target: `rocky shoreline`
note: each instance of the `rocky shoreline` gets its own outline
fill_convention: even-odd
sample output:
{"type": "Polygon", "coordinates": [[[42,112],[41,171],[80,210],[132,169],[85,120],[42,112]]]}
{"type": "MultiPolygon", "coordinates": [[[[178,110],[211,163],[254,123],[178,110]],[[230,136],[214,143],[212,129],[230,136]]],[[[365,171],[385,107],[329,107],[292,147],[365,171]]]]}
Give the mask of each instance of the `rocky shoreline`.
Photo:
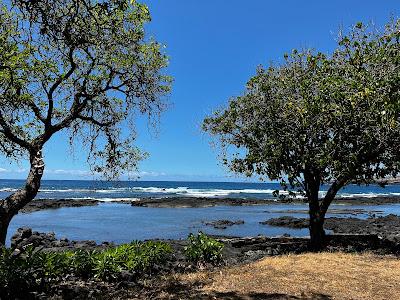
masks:
{"type": "Polygon", "coordinates": [[[44,251],[56,251],[79,250],[85,250],[104,249],[115,245],[109,242],[103,242],[102,244],[98,244],[94,241],[89,240],[85,241],[72,241],[64,237],[57,239],[54,232],[42,233],[35,231],[28,227],[22,227],[17,230],[15,234],[11,238],[11,248],[16,249],[20,249],[24,248],[29,245],[33,246],[36,251],[46,250],[44,251]]]}
{"type": "Polygon", "coordinates": [[[42,210],[51,209],[55,209],[67,207],[75,207],[90,206],[94,206],[98,205],[100,201],[93,199],[35,199],[27,204],[20,212],[25,213],[29,213],[42,210]]]}
{"type": "MultiPolygon", "coordinates": [[[[195,197],[166,197],[164,198],[143,198],[131,203],[132,206],[160,208],[194,208],[218,206],[234,206],[257,205],[289,204],[304,204],[304,201],[297,199],[291,201],[276,199],[272,200],[270,199],[258,199],[236,198],[217,198],[195,197]]],[[[344,205],[375,205],[396,204],[400,204],[400,197],[373,197],[375,198],[366,197],[342,198],[334,199],[333,204],[344,205]]]]}
{"type": "MultiPolygon", "coordinates": [[[[301,253],[309,251],[308,245],[309,239],[307,238],[287,237],[283,236],[279,237],[268,237],[264,236],[250,237],[211,236],[224,244],[224,249],[223,256],[225,265],[231,265],[251,262],[266,256],[271,256],[292,253],[301,253]]],[[[26,227],[18,229],[11,239],[11,248],[16,249],[22,249],[29,245],[34,247],[35,251],[55,251],[104,249],[116,246],[115,244],[109,242],[105,242],[98,244],[94,241],[72,241],[65,238],[57,239],[54,233],[41,233],[26,227]]],[[[331,235],[327,235],[327,251],[361,252],[366,251],[372,251],[378,254],[393,254],[400,255],[400,239],[392,239],[374,234],[335,234],[331,235]]],[[[188,240],[159,240],[169,243],[174,250],[174,256],[171,257],[172,269],[176,271],[181,271],[182,267],[188,268],[188,266],[184,259],[183,248],[188,244],[188,240]]]]}
{"type": "MultiPolygon", "coordinates": [[[[331,231],[336,234],[352,234],[375,235],[386,238],[398,240],[400,243],[400,217],[396,215],[391,214],[386,216],[373,217],[365,219],[353,218],[341,218],[333,217],[325,219],[324,228],[331,231]]],[[[289,216],[283,216],[278,218],[273,218],[260,223],[262,224],[281,227],[301,229],[302,228],[308,228],[309,224],[309,220],[306,218],[297,218],[289,216]]]]}
{"type": "Polygon", "coordinates": [[[265,205],[274,204],[277,202],[268,200],[260,199],[231,198],[216,198],[194,197],[166,197],[164,198],[143,198],[138,200],[131,203],[132,206],[146,207],[159,208],[198,208],[220,206],[234,206],[257,205],[265,205]]]}
{"type": "MultiPolygon", "coordinates": [[[[263,205],[286,204],[304,204],[304,202],[297,200],[289,202],[283,200],[235,198],[216,198],[194,197],[167,197],[163,198],[146,198],[127,200],[120,200],[110,201],[111,203],[128,204],[137,207],[164,208],[199,208],[221,206],[240,206],[263,205]]],[[[102,202],[96,199],[36,199],[32,201],[21,210],[22,213],[29,213],[42,210],[51,209],[55,209],[67,207],[72,207],[95,206],[102,202]]],[[[347,205],[375,205],[396,204],[400,204],[400,197],[378,197],[374,198],[362,197],[357,198],[337,198],[332,204],[347,205]]],[[[364,213],[361,209],[343,209],[343,213],[358,215],[364,213]]],[[[335,213],[342,213],[337,208],[335,213]]],[[[298,211],[299,213],[308,212],[306,210],[302,211],[298,211]]],[[[287,212],[293,213],[288,210],[287,212]]]]}
{"type": "MultiPolygon", "coordinates": [[[[184,247],[188,244],[188,240],[163,240],[171,245],[173,253],[164,264],[154,268],[157,272],[137,281],[132,281],[129,276],[116,282],[105,282],[97,280],[84,280],[73,277],[68,277],[59,282],[52,284],[51,289],[44,293],[32,295],[32,299],[128,299],[154,299],[154,291],[162,292],[157,287],[165,285],[165,280],[173,280],[174,275],[196,271],[197,267],[185,259],[184,247]]],[[[213,237],[224,244],[222,266],[231,266],[247,264],[268,257],[292,253],[297,254],[304,253],[309,251],[307,238],[277,237],[272,238],[263,236],[238,238],[237,237],[213,237]]],[[[97,244],[93,241],[71,241],[65,238],[57,239],[53,233],[41,233],[33,231],[29,228],[20,228],[12,238],[12,245],[15,255],[19,255],[22,249],[29,245],[33,246],[35,251],[93,250],[98,249],[105,249],[116,245],[110,243],[97,244]]],[[[343,234],[345,235],[328,235],[326,250],[330,252],[362,252],[366,251],[381,255],[400,255],[400,241],[383,238],[373,234],[365,235],[343,234]]],[[[205,267],[211,270],[219,267],[209,265],[205,267]]],[[[181,289],[171,284],[170,289],[181,289]]]]}

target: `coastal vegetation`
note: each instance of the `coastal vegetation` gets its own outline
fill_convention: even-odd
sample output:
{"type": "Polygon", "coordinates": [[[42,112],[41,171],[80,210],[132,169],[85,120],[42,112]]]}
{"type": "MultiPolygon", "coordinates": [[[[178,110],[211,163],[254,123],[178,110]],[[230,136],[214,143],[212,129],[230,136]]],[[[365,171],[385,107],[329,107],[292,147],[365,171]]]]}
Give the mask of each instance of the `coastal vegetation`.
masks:
{"type": "Polygon", "coordinates": [[[369,25],[357,23],[349,33],[340,33],[336,50],[330,55],[310,50],[298,51],[285,55],[283,63],[258,68],[255,76],[248,81],[245,94],[231,99],[225,109],[218,110],[204,120],[203,129],[215,137],[221,147],[223,161],[232,171],[250,176],[279,180],[287,193],[280,197],[302,196],[309,205],[309,225],[312,249],[319,250],[324,246],[325,234],[323,227],[326,213],[339,190],[350,183],[365,184],[389,177],[395,177],[399,174],[400,156],[400,19],[393,19],[380,31],[369,25]],[[320,194],[321,185],[330,186],[326,193],[320,194]]]}
{"type": "MultiPolygon", "coordinates": [[[[33,293],[51,293],[52,288],[72,278],[73,281],[116,282],[136,282],[142,278],[157,274],[162,269],[169,269],[170,257],[175,254],[171,244],[163,241],[133,241],[132,243],[115,246],[110,246],[104,249],[72,249],[68,250],[56,249],[43,249],[31,242],[24,246],[18,245],[10,248],[0,247],[0,299],[32,298],[33,293]]],[[[225,245],[200,232],[197,236],[190,234],[183,252],[189,265],[197,266],[216,265],[222,263],[222,251],[225,245]]],[[[29,231],[21,231],[24,236],[29,231]]]]}
{"type": "Polygon", "coordinates": [[[328,250],[317,254],[308,252],[307,239],[270,238],[264,237],[242,238],[224,238],[217,240],[203,234],[192,235],[186,240],[134,242],[118,246],[86,243],[64,243],[64,247],[54,247],[59,241],[47,245],[48,235],[31,232],[32,236],[27,235],[31,231],[25,228],[15,238],[16,243],[11,249],[3,248],[0,255],[0,299],[156,299],[245,299],[250,298],[275,299],[380,299],[395,298],[398,292],[400,276],[398,255],[400,251],[400,243],[364,235],[332,235],[328,250]]]}
{"type": "Polygon", "coordinates": [[[69,276],[76,276],[82,279],[89,279],[91,278],[104,281],[115,281],[128,274],[132,280],[146,274],[150,274],[154,266],[165,263],[167,256],[171,254],[172,250],[170,245],[166,243],[150,241],[146,242],[134,242],[126,244],[100,251],[96,250],[84,250],[53,252],[55,251],[35,251],[35,248],[31,245],[23,249],[0,248],[0,296],[11,299],[20,297],[24,298],[32,292],[45,291],[49,289],[51,284],[59,282],[69,276]]]}
{"type": "Polygon", "coordinates": [[[197,235],[191,234],[188,237],[188,245],[184,249],[185,254],[188,260],[197,264],[201,264],[208,263],[217,264],[222,261],[222,256],[223,244],[201,232],[200,231],[197,235]]]}
{"type": "Polygon", "coordinates": [[[95,187],[77,182],[47,187],[42,181],[45,165],[44,148],[55,135],[67,135],[70,145],[85,149],[91,172],[109,180],[137,171],[138,162],[148,155],[136,147],[135,118],[143,116],[153,125],[167,106],[165,98],[170,92],[172,79],[163,72],[169,62],[162,45],[145,34],[151,18],[147,6],[134,0],[14,0],[0,1],[0,155],[14,162],[29,161],[30,168],[24,187],[17,189],[19,182],[0,186],[4,199],[0,199],[0,300],[5,299],[396,299],[400,290],[400,218],[390,205],[400,203],[397,190],[371,199],[357,191],[337,196],[346,185],[378,183],[382,185],[400,178],[400,19],[392,19],[383,30],[359,22],[348,32],[340,32],[335,50],[329,54],[308,50],[296,50],[284,55],[282,63],[259,68],[249,81],[243,94],[230,100],[228,105],[204,119],[203,129],[215,138],[222,151],[222,162],[234,172],[253,178],[278,180],[284,189],[271,194],[278,184],[245,186],[205,183],[183,186],[175,182],[143,185],[119,182],[120,189],[101,182],[95,187]],[[9,223],[17,213],[40,215],[39,224],[54,218],[60,227],[77,229],[73,239],[36,231],[38,226],[32,222],[32,228],[11,224],[17,231],[10,239],[11,247],[5,247],[9,223]],[[202,232],[186,234],[201,228],[217,234],[212,237],[202,232]],[[268,227],[275,236],[255,235],[268,227]],[[310,237],[304,237],[304,228],[309,228],[310,237]],[[44,198],[32,201],[40,191],[44,198]],[[332,203],[346,206],[329,209],[332,203]],[[92,240],[85,240],[85,234],[86,229],[92,240]],[[144,240],[150,237],[170,240],[144,240]]]}
{"type": "Polygon", "coordinates": [[[69,134],[70,143],[78,142],[80,148],[88,150],[87,160],[93,173],[103,174],[107,178],[115,178],[123,172],[135,171],[139,160],[147,156],[134,145],[136,135],[134,127],[135,117],[140,114],[148,116],[152,123],[156,122],[159,115],[166,107],[163,97],[170,91],[171,78],[162,71],[167,65],[168,61],[161,44],[146,36],[144,27],[151,19],[147,6],[134,1],[124,0],[97,1],[89,0],[48,1],[44,0],[34,1],[14,0],[7,4],[0,3],[0,154],[11,160],[29,159],[30,169],[24,186],[0,202],[0,244],[4,245],[8,226],[13,216],[37,195],[45,167],[42,151],[48,141],[56,134],[69,134]]]}

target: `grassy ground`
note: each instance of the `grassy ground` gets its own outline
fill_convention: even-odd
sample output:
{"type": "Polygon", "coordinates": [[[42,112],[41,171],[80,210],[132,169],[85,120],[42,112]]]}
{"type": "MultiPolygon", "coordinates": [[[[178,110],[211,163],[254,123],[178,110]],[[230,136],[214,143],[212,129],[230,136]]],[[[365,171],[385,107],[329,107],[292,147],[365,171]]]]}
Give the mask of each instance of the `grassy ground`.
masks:
{"type": "Polygon", "coordinates": [[[308,253],[309,254],[280,256],[265,259],[248,265],[224,268],[214,272],[202,271],[185,275],[180,275],[174,278],[166,286],[161,287],[156,298],[171,299],[231,299],[235,300],[244,299],[390,299],[400,299],[400,260],[390,256],[379,256],[368,254],[320,253],[316,254],[308,253]]]}

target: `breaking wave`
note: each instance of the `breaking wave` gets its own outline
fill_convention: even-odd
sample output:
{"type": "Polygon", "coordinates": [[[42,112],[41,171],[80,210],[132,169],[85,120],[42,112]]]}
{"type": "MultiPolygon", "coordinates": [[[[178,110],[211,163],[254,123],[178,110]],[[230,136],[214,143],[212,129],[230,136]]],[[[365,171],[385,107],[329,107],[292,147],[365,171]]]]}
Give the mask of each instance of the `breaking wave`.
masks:
{"type": "MultiPolygon", "coordinates": [[[[74,197],[78,199],[90,198],[99,200],[104,202],[132,200],[136,198],[157,196],[158,197],[176,196],[216,198],[221,197],[251,197],[273,199],[274,189],[265,189],[245,188],[241,189],[207,188],[191,188],[186,186],[170,187],[110,187],[97,189],[92,187],[85,187],[73,188],[68,187],[64,188],[47,186],[39,191],[42,196],[46,198],[70,198],[74,197]]],[[[375,190],[370,192],[368,191],[358,191],[354,193],[344,190],[337,195],[338,197],[351,198],[360,197],[364,198],[387,197],[399,197],[400,193],[396,190],[379,192],[375,190]]],[[[16,187],[0,187],[0,197],[17,191],[16,187]]],[[[323,197],[327,191],[321,191],[319,196],[323,197]]],[[[284,191],[279,191],[283,196],[289,192],[284,191]]]]}

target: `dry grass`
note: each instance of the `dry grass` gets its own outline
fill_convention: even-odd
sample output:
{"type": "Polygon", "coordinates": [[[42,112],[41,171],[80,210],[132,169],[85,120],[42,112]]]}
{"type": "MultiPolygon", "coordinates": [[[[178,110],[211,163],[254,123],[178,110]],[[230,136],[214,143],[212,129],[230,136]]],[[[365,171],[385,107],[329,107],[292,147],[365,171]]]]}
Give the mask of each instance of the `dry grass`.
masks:
{"type": "MultiPolygon", "coordinates": [[[[226,268],[216,272],[199,272],[182,276],[179,280],[189,286],[196,282],[202,282],[201,287],[197,288],[197,292],[208,294],[231,293],[238,295],[236,299],[257,299],[247,295],[283,295],[282,299],[392,299],[400,299],[400,260],[390,256],[377,256],[369,254],[320,253],[316,254],[308,253],[309,254],[280,256],[265,259],[248,265],[226,268]]],[[[276,299],[272,297],[264,299],[276,299]]]]}

